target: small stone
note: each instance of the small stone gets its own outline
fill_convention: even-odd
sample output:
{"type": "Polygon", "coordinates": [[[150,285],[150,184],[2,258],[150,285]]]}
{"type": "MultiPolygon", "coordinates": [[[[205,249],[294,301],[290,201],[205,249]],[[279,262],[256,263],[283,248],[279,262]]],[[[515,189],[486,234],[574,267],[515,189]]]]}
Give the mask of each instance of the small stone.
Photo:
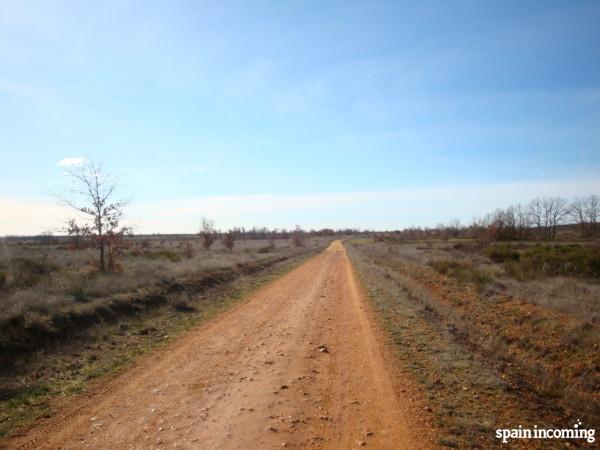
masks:
{"type": "Polygon", "coordinates": [[[366,446],[366,442],[364,441],[359,441],[358,444],[358,446],[366,446]]]}

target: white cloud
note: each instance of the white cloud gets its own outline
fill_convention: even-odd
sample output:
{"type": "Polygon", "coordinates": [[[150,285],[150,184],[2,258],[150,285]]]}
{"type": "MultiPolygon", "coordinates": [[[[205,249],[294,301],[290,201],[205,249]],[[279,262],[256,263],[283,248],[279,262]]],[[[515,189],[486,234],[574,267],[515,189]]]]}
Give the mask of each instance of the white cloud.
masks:
{"type": "Polygon", "coordinates": [[[67,157],[58,162],[57,163],[58,166],[67,167],[78,166],[82,166],[88,160],[84,157],[67,157]]]}

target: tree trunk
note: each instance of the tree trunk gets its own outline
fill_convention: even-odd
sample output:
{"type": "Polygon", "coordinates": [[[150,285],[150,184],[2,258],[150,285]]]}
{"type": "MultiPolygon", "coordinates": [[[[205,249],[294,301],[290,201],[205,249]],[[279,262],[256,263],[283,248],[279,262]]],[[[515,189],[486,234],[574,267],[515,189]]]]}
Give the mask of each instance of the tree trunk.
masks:
{"type": "Polygon", "coordinates": [[[104,272],[106,271],[105,258],[105,250],[104,241],[101,237],[100,242],[100,271],[104,272]]]}

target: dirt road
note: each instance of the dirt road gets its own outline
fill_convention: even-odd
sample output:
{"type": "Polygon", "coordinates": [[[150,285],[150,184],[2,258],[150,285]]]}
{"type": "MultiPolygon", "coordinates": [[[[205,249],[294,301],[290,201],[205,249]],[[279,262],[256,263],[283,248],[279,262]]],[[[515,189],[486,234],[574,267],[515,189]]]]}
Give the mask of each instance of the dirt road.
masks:
{"type": "Polygon", "coordinates": [[[325,448],[349,449],[363,446],[380,449],[420,448],[407,421],[407,406],[397,397],[367,311],[368,306],[360,291],[352,268],[341,243],[336,240],[327,250],[258,292],[224,314],[193,330],[166,347],[145,358],[134,367],[113,380],[91,398],[73,405],[14,444],[15,448],[118,449],[181,448],[218,449],[325,448]]]}

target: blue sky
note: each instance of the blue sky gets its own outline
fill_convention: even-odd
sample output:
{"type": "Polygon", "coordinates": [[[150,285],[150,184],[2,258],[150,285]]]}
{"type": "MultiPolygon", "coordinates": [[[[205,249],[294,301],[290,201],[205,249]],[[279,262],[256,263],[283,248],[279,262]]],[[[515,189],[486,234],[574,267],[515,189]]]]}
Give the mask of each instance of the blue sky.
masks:
{"type": "Polygon", "coordinates": [[[127,215],[139,232],[195,231],[202,216],[211,216],[221,228],[239,225],[386,228],[433,224],[456,217],[464,221],[510,202],[527,201],[538,195],[600,195],[600,1],[440,1],[406,2],[218,1],[108,1],[104,2],[4,0],[0,5],[0,234],[27,234],[58,226],[66,213],[49,194],[65,183],[59,160],[85,156],[104,161],[107,170],[120,176],[121,196],[133,199],[127,215]]]}

